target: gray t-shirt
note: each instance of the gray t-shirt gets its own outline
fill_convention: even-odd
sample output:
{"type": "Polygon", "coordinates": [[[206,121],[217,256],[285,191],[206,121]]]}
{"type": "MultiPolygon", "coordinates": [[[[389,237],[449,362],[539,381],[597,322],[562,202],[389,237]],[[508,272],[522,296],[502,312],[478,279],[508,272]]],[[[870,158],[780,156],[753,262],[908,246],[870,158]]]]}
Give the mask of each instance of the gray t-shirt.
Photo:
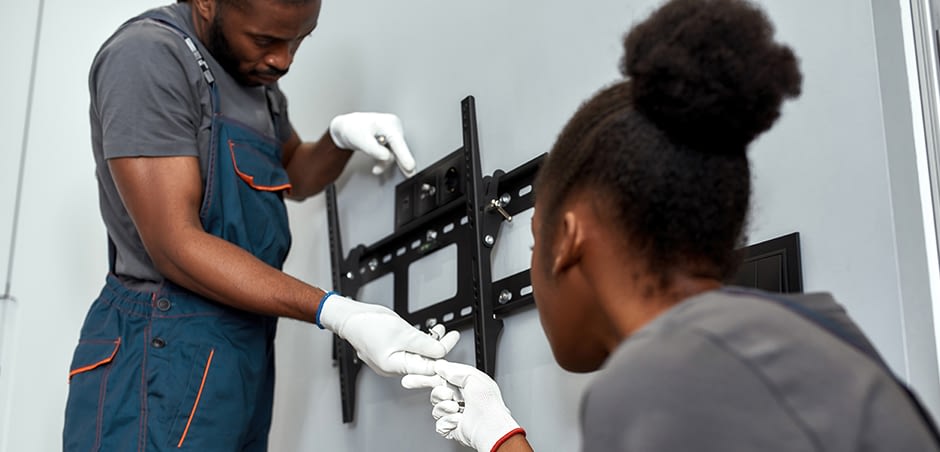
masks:
{"type": "MultiPolygon", "coordinates": [[[[208,164],[212,108],[209,87],[191,52],[179,34],[167,25],[145,18],[122,27],[101,47],[92,64],[89,77],[91,134],[99,189],[100,210],[109,235],[116,246],[115,273],[124,281],[139,289],[147,289],[163,280],[150,259],[116,189],[106,160],[123,157],[140,157],[193,156],[199,158],[204,183],[208,164]]],[[[187,2],[158,8],[174,18],[174,22],[192,38],[209,65],[218,86],[221,113],[271,137],[286,141],[294,131],[288,121],[286,99],[276,84],[266,87],[249,87],[241,85],[224,70],[197,38],[193,28],[191,9],[187,2]],[[272,112],[281,118],[275,127],[272,112]]]]}
{"type": "MultiPolygon", "coordinates": [[[[786,452],[937,451],[928,431],[901,390],[878,364],[825,330],[774,302],[718,290],[687,299],[641,329],[617,348],[586,392],[582,402],[582,451],[676,452],[681,451],[722,452],[786,452]]],[[[827,293],[789,297],[829,318],[859,337],[864,337],[845,312],[827,293]]]]}

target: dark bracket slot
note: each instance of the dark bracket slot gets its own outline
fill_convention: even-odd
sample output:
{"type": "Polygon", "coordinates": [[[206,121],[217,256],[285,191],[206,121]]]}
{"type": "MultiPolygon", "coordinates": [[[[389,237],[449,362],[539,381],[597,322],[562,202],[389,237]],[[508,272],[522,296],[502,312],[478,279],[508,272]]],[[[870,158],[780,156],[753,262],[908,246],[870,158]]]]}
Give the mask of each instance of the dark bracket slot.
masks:
{"type": "MultiPolygon", "coordinates": [[[[394,310],[408,322],[423,330],[442,323],[449,330],[473,325],[476,366],[491,376],[495,374],[496,345],[503,326],[502,318],[532,304],[531,286],[528,269],[494,282],[491,276],[491,253],[505,215],[515,215],[534,206],[532,186],[544,154],[508,173],[498,170],[491,176],[482,177],[474,98],[469,96],[462,101],[463,146],[396,187],[395,233],[370,246],[358,245],[344,260],[335,187],[331,185],[326,191],[334,291],[355,298],[364,285],[390,273],[394,275],[394,310]],[[457,249],[457,290],[454,296],[413,312],[409,308],[408,270],[411,264],[439,250],[452,245],[457,249]]],[[[355,385],[361,365],[353,348],[347,342],[335,338],[333,358],[339,366],[344,424],[354,421],[355,385]]]]}
{"type": "Polygon", "coordinates": [[[526,270],[494,282],[491,294],[491,299],[496,300],[496,306],[494,306],[494,312],[498,318],[507,316],[522,308],[531,306],[533,301],[531,282],[529,270],[526,270]]]}

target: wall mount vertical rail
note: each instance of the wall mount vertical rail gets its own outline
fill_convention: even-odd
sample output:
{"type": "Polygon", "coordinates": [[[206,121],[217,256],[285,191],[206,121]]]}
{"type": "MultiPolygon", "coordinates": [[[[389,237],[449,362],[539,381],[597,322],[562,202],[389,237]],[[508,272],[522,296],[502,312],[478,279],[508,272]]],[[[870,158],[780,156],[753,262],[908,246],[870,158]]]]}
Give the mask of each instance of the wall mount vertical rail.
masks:
{"type": "MultiPolygon", "coordinates": [[[[448,329],[462,329],[472,325],[476,366],[491,376],[495,375],[496,348],[503,325],[502,318],[533,304],[529,269],[492,282],[491,256],[502,222],[534,206],[532,185],[544,154],[507,173],[498,170],[488,177],[482,174],[474,97],[469,96],[461,101],[463,146],[417,174],[395,186],[395,231],[373,245],[357,245],[343,258],[336,187],[332,185],[326,190],[333,289],[344,296],[357,297],[359,290],[368,283],[389,274],[394,274],[393,308],[401,317],[418,328],[428,328],[441,323],[448,329]],[[409,307],[409,265],[449,246],[457,246],[457,274],[471,277],[457,277],[457,290],[454,296],[412,312],[409,307]]],[[[356,379],[362,367],[355,350],[346,342],[334,336],[333,361],[339,369],[343,423],[354,421],[356,396],[356,379]]]]}

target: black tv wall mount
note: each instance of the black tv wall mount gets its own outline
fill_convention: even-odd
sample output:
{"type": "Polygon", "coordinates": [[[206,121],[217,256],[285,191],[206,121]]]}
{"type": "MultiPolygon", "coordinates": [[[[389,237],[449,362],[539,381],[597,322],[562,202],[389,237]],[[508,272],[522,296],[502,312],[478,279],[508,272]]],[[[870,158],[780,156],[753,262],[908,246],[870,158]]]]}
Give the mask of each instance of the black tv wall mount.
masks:
{"type": "MultiPolygon", "coordinates": [[[[326,191],[333,288],[337,293],[355,298],[364,285],[389,274],[394,274],[393,310],[416,328],[426,329],[441,323],[449,330],[473,326],[476,367],[494,377],[497,342],[503,327],[502,318],[531,305],[533,301],[529,270],[524,270],[493,282],[491,272],[491,253],[499,235],[500,225],[534,206],[533,183],[545,153],[507,173],[499,169],[489,176],[482,176],[474,97],[469,96],[461,101],[463,132],[463,146],[412,177],[398,184],[395,189],[395,228],[392,234],[372,245],[357,245],[344,258],[339,221],[336,187],[332,184],[326,191]],[[408,270],[411,264],[454,244],[457,249],[457,295],[414,311],[409,308],[408,270]]],[[[354,421],[356,395],[356,380],[361,367],[355,351],[349,343],[334,336],[333,361],[339,368],[343,423],[354,421]]]]}

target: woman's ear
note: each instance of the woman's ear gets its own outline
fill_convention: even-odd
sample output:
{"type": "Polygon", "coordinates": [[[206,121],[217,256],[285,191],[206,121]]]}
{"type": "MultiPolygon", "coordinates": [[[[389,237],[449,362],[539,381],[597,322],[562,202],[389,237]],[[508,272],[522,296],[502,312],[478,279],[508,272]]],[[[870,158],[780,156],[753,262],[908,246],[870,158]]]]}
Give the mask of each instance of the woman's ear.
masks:
{"type": "Polygon", "coordinates": [[[583,249],[585,236],[584,223],[575,212],[569,210],[564,213],[562,223],[558,229],[556,241],[553,247],[555,250],[552,268],[552,273],[555,277],[568,270],[572,267],[580,263],[583,253],[583,249]]]}

